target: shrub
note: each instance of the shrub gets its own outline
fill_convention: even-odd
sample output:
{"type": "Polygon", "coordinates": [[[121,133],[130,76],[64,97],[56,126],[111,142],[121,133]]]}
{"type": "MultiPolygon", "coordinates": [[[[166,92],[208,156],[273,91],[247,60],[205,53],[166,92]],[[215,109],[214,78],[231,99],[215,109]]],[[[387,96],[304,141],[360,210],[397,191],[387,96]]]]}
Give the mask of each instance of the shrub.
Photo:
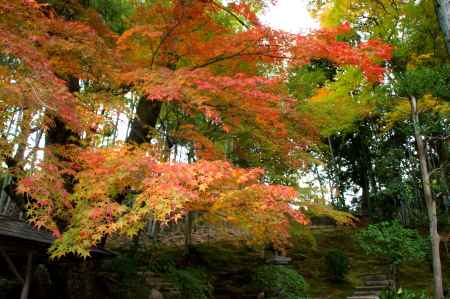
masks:
{"type": "Polygon", "coordinates": [[[265,265],[257,268],[253,277],[253,283],[258,290],[263,290],[266,294],[268,298],[277,298],[280,296],[287,299],[295,299],[306,298],[306,294],[308,286],[303,277],[292,268],[285,266],[265,265]]]}
{"type": "Polygon", "coordinates": [[[166,276],[178,289],[181,293],[183,299],[205,299],[210,298],[212,294],[213,288],[209,281],[206,273],[200,269],[193,268],[175,269],[175,268],[166,274],[166,276]]]}
{"type": "Polygon", "coordinates": [[[304,225],[301,225],[296,222],[291,223],[289,232],[290,236],[290,240],[292,245],[293,253],[303,255],[301,254],[306,254],[311,251],[317,251],[317,242],[314,235],[311,230],[304,225]]]}
{"type": "Polygon", "coordinates": [[[383,222],[373,225],[369,225],[367,229],[358,233],[357,238],[359,244],[367,254],[382,256],[388,259],[391,264],[398,265],[407,260],[416,261],[422,260],[426,254],[426,249],[428,246],[428,241],[420,236],[415,230],[404,228],[401,224],[396,221],[391,222],[383,222]]]}
{"type": "Polygon", "coordinates": [[[420,261],[425,258],[430,244],[429,240],[420,236],[415,230],[405,228],[397,221],[391,222],[383,222],[373,225],[369,225],[367,229],[358,233],[357,238],[359,244],[366,253],[372,255],[384,257],[388,260],[392,267],[392,273],[395,284],[397,281],[397,274],[399,265],[406,261],[420,261]]]}
{"type": "Polygon", "coordinates": [[[381,294],[380,299],[432,299],[423,292],[419,294],[415,293],[412,290],[402,289],[401,288],[397,290],[391,290],[385,291],[381,294]]]}
{"type": "Polygon", "coordinates": [[[146,286],[144,277],[135,273],[140,271],[139,260],[131,256],[123,254],[107,261],[102,267],[105,271],[116,273],[119,275],[119,282],[114,286],[116,287],[110,289],[112,298],[123,299],[143,299],[148,298],[148,292],[150,291],[146,286]]]}
{"type": "Polygon", "coordinates": [[[163,251],[160,252],[156,251],[156,253],[151,255],[148,260],[148,270],[152,271],[153,272],[164,273],[172,271],[172,269],[174,269],[176,265],[176,259],[172,253],[163,251]]]}
{"type": "Polygon", "coordinates": [[[349,267],[348,258],[342,250],[338,249],[333,249],[327,252],[326,259],[326,265],[328,274],[331,276],[332,280],[338,282],[343,282],[344,278],[348,271],[349,267]]]}

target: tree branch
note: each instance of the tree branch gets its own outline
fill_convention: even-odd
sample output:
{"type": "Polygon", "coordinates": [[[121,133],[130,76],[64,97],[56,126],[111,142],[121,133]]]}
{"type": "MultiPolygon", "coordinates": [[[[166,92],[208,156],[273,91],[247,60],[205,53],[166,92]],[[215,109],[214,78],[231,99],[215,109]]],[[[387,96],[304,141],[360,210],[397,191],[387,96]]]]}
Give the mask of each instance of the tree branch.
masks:
{"type": "Polygon", "coordinates": [[[227,13],[229,14],[235,19],[243,26],[247,29],[251,28],[250,27],[250,26],[240,19],[238,15],[237,15],[232,11],[226,7],[221,4],[217,3],[216,1],[212,1],[212,4],[218,7],[223,10],[227,13]]]}

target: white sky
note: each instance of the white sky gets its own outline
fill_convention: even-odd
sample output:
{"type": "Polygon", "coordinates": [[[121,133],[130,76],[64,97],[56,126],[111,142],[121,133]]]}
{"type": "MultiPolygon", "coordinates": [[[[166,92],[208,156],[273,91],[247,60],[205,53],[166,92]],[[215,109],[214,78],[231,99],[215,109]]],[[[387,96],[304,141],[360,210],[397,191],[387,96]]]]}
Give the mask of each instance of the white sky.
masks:
{"type": "Polygon", "coordinates": [[[293,33],[303,33],[319,27],[318,22],[313,19],[308,12],[306,6],[307,0],[278,0],[277,6],[272,6],[267,9],[266,10],[261,17],[262,22],[276,29],[284,30],[293,33]]]}

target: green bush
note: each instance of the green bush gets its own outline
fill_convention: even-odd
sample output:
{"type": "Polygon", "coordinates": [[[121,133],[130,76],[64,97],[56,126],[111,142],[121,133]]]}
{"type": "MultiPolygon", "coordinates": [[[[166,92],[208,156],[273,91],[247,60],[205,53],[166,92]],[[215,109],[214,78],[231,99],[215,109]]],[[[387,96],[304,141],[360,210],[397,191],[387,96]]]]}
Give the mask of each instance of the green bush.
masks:
{"type": "Polygon", "coordinates": [[[177,269],[173,268],[171,271],[166,274],[166,276],[178,289],[181,293],[183,299],[206,299],[211,297],[213,290],[211,283],[209,282],[207,274],[201,269],[193,268],[177,269]]]}
{"type": "Polygon", "coordinates": [[[146,287],[145,281],[143,275],[136,275],[137,272],[141,271],[139,260],[132,256],[123,254],[107,261],[102,267],[102,270],[109,272],[116,273],[119,275],[119,281],[114,288],[111,289],[112,298],[123,299],[143,299],[148,298],[148,294],[150,290],[146,287]]]}
{"type": "Polygon", "coordinates": [[[333,249],[327,252],[326,259],[326,265],[328,274],[331,276],[332,280],[338,282],[342,282],[349,269],[348,258],[342,250],[338,249],[333,249]]]}
{"type": "Polygon", "coordinates": [[[380,299],[432,299],[424,293],[417,294],[410,290],[399,288],[401,289],[395,290],[383,291],[380,297],[380,299]]]}
{"type": "Polygon", "coordinates": [[[132,257],[124,255],[120,255],[110,260],[110,264],[107,265],[108,270],[115,272],[124,277],[131,275],[137,272],[138,270],[138,260],[132,257]]]}
{"type": "Polygon", "coordinates": [[[265,292],[267,298],[279,298],[280,296],[287,299],[295,299],[306,298],[306,293],[308,289],[308,286],[303,277],[291,267],[270,265],[265,265],[257,268],[253,277],[253,283],[256,288],[265,292]]]}
{"type": "Polygon", "coordinates": [[[429,241],[426,239],[421,237],[415,230],[404,228],[401,224],[396,221],[391,222],[383,222],[373,225],[369,225],[367,229],[358,233],[357,238],[358,243],[367,254],[378,256],[382,256],[388,259],[391,264],[398,265],[405,261],[418,261],[423,260],[426,255],[429,241]]]}
{"type": "Polygon", "coordinates": [[[292,245],[292,253],[299,255],[307,255],[309,252],[317,250],[317,242],[314,235],[310,229],[304,225],[300,225],[300,224],[296,222],[291,222],[289,230],[290,237],[290,241],[292,245]]]}
{"type": "Polygon", "coordinates": [[[174,253],[163,251],[155,251],[155,253],[151,255],[148,259],[148,270],[152,271],[153,272],[164,273],[172,271],[172,269],[174,269],[176,265],[176,259],[173,254],[174,253]]]}

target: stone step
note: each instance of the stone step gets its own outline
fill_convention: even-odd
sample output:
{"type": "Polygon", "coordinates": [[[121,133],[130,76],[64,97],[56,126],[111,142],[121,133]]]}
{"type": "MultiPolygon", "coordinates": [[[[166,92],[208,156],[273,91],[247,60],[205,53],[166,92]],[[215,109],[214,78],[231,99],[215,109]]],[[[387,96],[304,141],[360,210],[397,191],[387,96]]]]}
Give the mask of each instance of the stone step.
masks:
{"type": "Polygon", "coordinates": [[[356,296],[379,296],[381,294],[381,290],[363,290],[361,291],[355,291],[353,295],[356,296]]]}
{"type": "Polygon", "coordinates": [[[368,286],[375,286],[388,287],[393,284],[391,280],[367,280],[366,282],[365,280],[365,285],[368,286]]]}
{"type": "Polygon", "coordinates": [[[371,275],[363,276],[364,280],[367,281],[381,281],[388,280],[388,276],[386,275],[376,274],[378,275],[371,275]]]}
{"type": "Polygon", "coordinates": [[[387,288],[386,286],[380,286],[374,285],[376,286],[361,286],[356,288],[355,291],[381,291],[387,288]]]}

